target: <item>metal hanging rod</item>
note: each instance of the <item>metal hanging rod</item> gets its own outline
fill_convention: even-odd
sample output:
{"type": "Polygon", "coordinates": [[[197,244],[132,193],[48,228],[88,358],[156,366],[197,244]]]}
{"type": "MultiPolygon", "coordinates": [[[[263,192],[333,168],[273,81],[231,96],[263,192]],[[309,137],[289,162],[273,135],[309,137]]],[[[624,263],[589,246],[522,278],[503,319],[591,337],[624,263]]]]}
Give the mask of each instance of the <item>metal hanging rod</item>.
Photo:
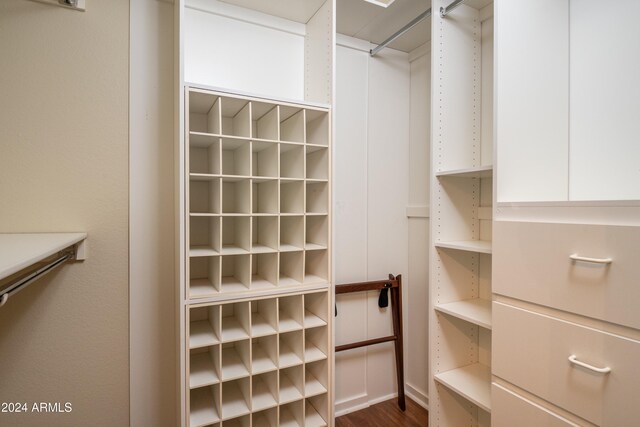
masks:
{"type": "Polygon", "coordinates": [[[462,4],[466,0],[455,0],[447,6],[445,7],[441,7],[440,10],[440,17],[443,18],[449,13],[462,4]]]}
{"type": "Polygon", "coordinates": [[[4,305],[10,296],[25,288],[32,283],[55,269],[65,262],[76,258],[76,249],[75,246],[68,250],[60,252],[56,258],[42,267],[24,276],[18,278],[4,287],[2,295],[0,295],[0,307],[4,305]]]}
{"type": "Polygon", "coordinates": [[[47,4],[54,6],[59,6],[68,9],[79,11],[86,11],[86,0],[30,0],[37,2],[47,4]]]}
{"type": "Polygon", "coordinates": [[[403,35],[416,25],[431,15],[431,8],[430,8],[424,12],[410,22],[379,45],[373,49],[370,50],[370,56],[374,56],[381,50],[398,38],[403,35]]]}

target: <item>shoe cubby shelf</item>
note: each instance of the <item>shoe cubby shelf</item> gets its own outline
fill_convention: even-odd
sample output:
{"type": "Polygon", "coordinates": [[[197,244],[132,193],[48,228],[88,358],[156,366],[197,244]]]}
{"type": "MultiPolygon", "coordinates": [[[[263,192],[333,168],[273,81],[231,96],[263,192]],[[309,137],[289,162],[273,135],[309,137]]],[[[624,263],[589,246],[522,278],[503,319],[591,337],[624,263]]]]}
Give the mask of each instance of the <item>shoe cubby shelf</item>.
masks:
{"type": "Polygon", "coordinates": [[[263,294],[271,290],[323,285],[329,283],[330,189],[330,130],[329,111],[320,108],[264,101],[192,88],[187,91],[186,103],[188,110],[186,142],[185,194],[187,198],[187,269],[186,293],[189,299],[214,298],[224,295],[263,294]]]}
{"type": "Polygon", "coordinates": [[[191,307],[188,311],[189,358],[187,369],[190,409],[189,426],[230,425],[276,425],[327,426],[330,412],[329,387],[329,337],[330,301],[328,289],[308,293],[191,307]]]}

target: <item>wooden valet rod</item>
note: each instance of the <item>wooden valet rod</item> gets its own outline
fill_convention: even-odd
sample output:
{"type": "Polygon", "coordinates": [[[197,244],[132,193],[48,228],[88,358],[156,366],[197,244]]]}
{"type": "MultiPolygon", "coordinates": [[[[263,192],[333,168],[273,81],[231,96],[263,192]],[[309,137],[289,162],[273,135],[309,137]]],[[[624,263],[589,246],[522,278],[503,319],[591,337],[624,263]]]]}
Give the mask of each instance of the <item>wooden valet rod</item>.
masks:
{"type": "Polygon", "coordinates": [[[335,351],[338,352],[368,346],[391,341],[394,341],[398,390],[398,404],[401,410],[405,410],[404,374],[403,361],[402,306],[402,282],[401,275],[394,276],[389,273],[389,279],[385,280],[336,285],[335,290],[336,295],[358,292],[373,291],[377,290],[388,291],[391,295],[391,305],[393,325],[393,335],[340,345],[335,347],[335,351]]]}

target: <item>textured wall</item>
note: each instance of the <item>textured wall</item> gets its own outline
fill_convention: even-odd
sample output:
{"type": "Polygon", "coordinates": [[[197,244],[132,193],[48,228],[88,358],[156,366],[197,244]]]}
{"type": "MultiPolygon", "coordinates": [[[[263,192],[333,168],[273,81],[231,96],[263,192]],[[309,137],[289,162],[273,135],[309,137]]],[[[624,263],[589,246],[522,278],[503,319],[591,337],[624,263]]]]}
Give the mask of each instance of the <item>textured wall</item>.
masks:
{"type": "Polygon", "coordinates": [[[0,414],[0,426],[127,426],[129,421],[128,286],[128,96],[129,0],[87,1],[88,12],[81,13],[25,0],[3,0],[0,4],[0,95],[0,232],[67,231],[86,231],[89,235],[89,258],[84,262],[67,265],[18,294],[0,309],[0,402],[71,402],[72,413],[0,414]]]}

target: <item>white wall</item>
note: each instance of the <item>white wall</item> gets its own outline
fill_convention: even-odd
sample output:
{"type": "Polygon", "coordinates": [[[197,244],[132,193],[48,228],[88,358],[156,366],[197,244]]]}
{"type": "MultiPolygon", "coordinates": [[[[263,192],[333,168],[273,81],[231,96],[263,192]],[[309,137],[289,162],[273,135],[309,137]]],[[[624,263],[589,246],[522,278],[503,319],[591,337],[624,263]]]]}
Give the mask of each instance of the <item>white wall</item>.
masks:
{"type": "Polygon", "coordinates": [[[87,231],[89,255],[86,261],[66,265],[12,297],[0,310],[0,402],[71,402],[71,413],[0,413],[0,426],[129,426],[129,369],[128,192],[128,106],[129,0],[87,2],[87,12],[78,12],[26,0],[3,0],[0,4],[0,94],[0,232],[38,232],[87,231]]]}
{"type": "MultiPolygon", "coordinates": [[[[410,223],[407,217],[407,205],[412,201],[423,207],[428,199],[425,168],[428,163],[428,99],[426,61],[421,59],[411,66],[408,54],[387,49],[372,59],[368,53],[369,43],[340,36],[336,56],[336,95],[334,117],[337,137],[334,142],[334,256],[336,284],[383,279],[390,273],[403,274],[404,296],[405,370],[406,390],[422,403],[426,402],[426,319],[421,319],[420,313],[426,313],[427,224],[424,218],[419,218],[413,229],[416,238],[409,241],[410,223]],[[418,174],[411,179],[426,182],[410,187],[410,169],[418,174]],[[410,120],[415,114],[423,119],[410,128],[410,120]],[[424,112],[411,111],[414,103],[424,112]],[[410,163],[410,151],[417,159],[424,158],[410,163]],[[409,256],[409,247],[417,251],[409,256]],[[417,97],[411,100],[414,89],[417,97]],[[416,75],[411,77],[412,66],[416,75]]],[[[393,397],[396,392],[394,345],[388,343],[336,354],[336,410],[338,415],[393,397]]],[[[380,310],[377,305],[378,292],[338,297],[338,316],[336,320],[336,345],[391,334],[390,309],[380,310]]]]}
{"type": "Polygon", "coordinates": [[[171,2],[158,0],[137,0],[131,3],[130,100],[130,164],[129,168],[130,228],[129,238],[130,250],[130,380],[131,400],[130,421],[132,426],[174,426],[179,412],[176,378],[178,374],[175,310],[177,311],[174,266],[175,261],[174,242],[174,138],[173,119],[174,61],[173,16],[174,6],[171,2]]]}

